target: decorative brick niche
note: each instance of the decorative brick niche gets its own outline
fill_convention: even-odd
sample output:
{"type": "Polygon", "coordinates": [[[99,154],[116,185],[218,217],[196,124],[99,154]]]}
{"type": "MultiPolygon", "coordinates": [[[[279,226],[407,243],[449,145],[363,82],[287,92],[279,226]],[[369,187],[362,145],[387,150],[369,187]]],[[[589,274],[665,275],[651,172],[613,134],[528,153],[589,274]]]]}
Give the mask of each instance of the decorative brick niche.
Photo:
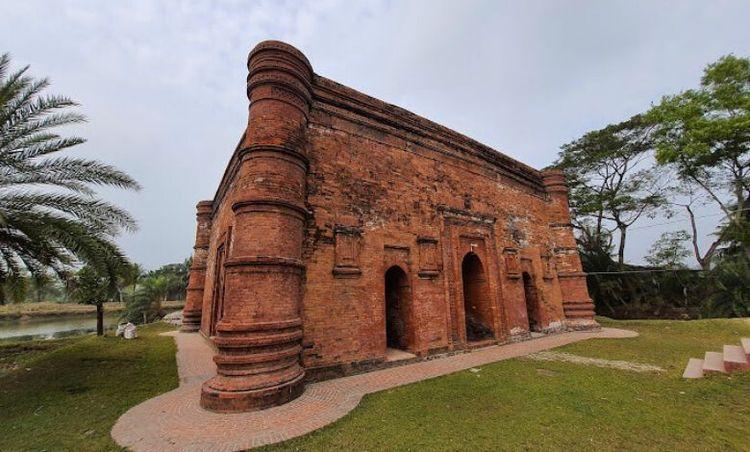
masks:
{"type": "Polygon", "coordinates": [[[362,232],[360,228],[347,226],[337,225],[334,229],[335,251],[335,262],[333,270],[333,275],[338,278],[350,278],[359,277],[362,273],[359,261],[359,256],[361,249],[362,232]]]}
{"type": "Polygon", "coordinates": [[[421,236],[417,238],[419,254],[419,268],[418,277],[425,279],[429,279],[436,278],[440,273],[438,242],[437,238],[421,236]]]}
{"type": "Polygon", "coordinates": [[[507,277],[511,279],[517,279],[521,278],[521,267],[518,254],[518,250],[515,248],[504,248],[503,253],[507,277]]]}
{"type": "Polygon", "coordinates": [[[555,264],[556,265],[554,256],[549,254],[545,254],[541,256],[543,269],[543,279],[550,280],[554,279],[555,264]]]}

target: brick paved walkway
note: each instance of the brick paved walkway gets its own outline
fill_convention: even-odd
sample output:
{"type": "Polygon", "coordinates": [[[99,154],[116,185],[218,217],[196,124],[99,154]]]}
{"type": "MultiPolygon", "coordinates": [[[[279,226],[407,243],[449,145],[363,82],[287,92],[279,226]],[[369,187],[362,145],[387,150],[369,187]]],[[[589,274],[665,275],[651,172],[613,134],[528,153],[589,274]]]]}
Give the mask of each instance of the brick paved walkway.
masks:
{"type": "Polygon", "coordinates": [[[339,419],[356,407],[362,397],[366,394],[536,352],[591,338],[618,338],[635,337],[637,333],[624,330],[605,328],[598,332],[567,332],[507,345],[489,347],[470,352],[307,385],[304,394],[299,398],[285,405],[258,412],[235,414],[216,414],[199,407],[200,384],[214,374],[213,350],[200,334],[166,333],[175,337],[178,349],[177,356],[180,384],[178,388],[137,405],[122,415],[112,430],[112,436],[118,444],[136,451],[172,450],[189,451],[235,451],[282,441],[311,432],[339,419]]]}

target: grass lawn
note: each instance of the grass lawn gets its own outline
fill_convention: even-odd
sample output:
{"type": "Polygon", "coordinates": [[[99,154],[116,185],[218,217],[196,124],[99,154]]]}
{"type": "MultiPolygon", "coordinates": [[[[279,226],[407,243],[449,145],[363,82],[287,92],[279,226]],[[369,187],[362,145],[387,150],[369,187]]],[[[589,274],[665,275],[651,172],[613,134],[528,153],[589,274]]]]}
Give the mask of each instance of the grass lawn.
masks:
{"type": "MultiPolygon", "coordinates": [[[[638,330],[642,336],[632,339],[587,341],[556,349],[577,355],[652,364],[665,368],[667,372],[647,374],[561,362],[544,362],[521,358],[483,366],[478,373],[466,371],[366,396],[359,407],[337,423],[305,436],[266,449],[276,450],[516,450],[535,449],[614,450],[750,450],[750,373],[688,381],[679,378],[688,357],[699,357],[707,350],[719,350],[723,343],[737,343],[739,337],[750,337],[750,324],[747,320],[667,321],[614,321],[602,319],[604,325],[638,330]]],[[[127,408],[177,385],[173,340],[155,335],[171,327],[159,324],[140,329],[141,339],[133,342],[89,336],[50,342],[0,345],[0,369],[5,365],[6,375],[0,374],[0,450],[117,450],[108,433],[116,420],[127,408]]]]}
{"type": "Polygon", "coordinates": [[[110,430],[119,416],[132,406],[176,387],[178,383],[175,359],[175,346],[172,338],[156,335],[175,327],[163,324],[153,324],[139,329],[139,339],[127,341],[112,336],[101,338],[91,335],[53,341],[11,342],[0,343],[0,451],[37,450],[120,450],[110,437],[110,430]]]}
{"type": "Polygon", "coordinates": [[[659,365],[668,371],[661,374],[646,374],[560,362],[543,362],[526,359],[515,359],[484,366],[478,374],[467,371],[366,396],[359,407],[339,422],[305,436],[266,449],[273,450],[592,450],[750,450],[750,373],[712,377],[701,380],[683,380],[680,376],[689,357],[701,357],[706,350],[720,350],[723,343],[737,343],[740,336],[750,337],[750,324],[747,320],[669,321],[614,321],[601,319],[603,325],[637,330],[642,335],[634,339],[587,341],[556,349],[578,355],[659,365]]]}

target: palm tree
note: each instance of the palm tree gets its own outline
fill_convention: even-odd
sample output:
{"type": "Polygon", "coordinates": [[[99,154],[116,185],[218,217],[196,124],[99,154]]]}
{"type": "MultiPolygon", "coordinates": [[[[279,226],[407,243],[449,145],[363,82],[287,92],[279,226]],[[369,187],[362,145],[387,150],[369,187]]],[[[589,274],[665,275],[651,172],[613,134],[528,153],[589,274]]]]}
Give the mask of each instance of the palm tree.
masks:
{"type": "MultiPolygon", "coordinates": [[[[127,174],[111,166],[90,159],[59,156],[61,152],[85,142],[80,136],[62,137],[55,132],[56,128],[84,122],[85,116],[71,110],[77,103],[66,97],[41,94],[50,85],[47,79],[37,80],[26,74],[28,66],[9,74],[10,57],[6,54],[0,56],[0,288],[8,279],[26,276],[37,276],[50,271],[62,276],[74,265],[87,264],[114,278],[117,268],[126,262],[124,255],[112,240],[123,230],[135,230],[135,220],[126,211],[96,197],[94,187],[107,186],[138,190],[139,184],[127,174]]],[[[0,305],[5,297],[0,290],[0,305]]]]}
{"type": "Polygon", "coordinates": [[[162,301],[166,298],[169,282],[169,276],[158,274],[152,274],[142,279],[137,289],[128,296],[126,304],[126,309],[123,318],[131,322],[138,323],[146,323],[163,315],[162,308],[162,301]]]}
{"type": "Polygon", "coordinates": [[[143,275],[144,273],[143,267],[137,263],[129,263],[121,267],[118,274],[118,278],[117,297],[120,302],[124,301],[124,293],[125,289],[130,289],[131,294],[136,291],[138,283],[143,275]]]}

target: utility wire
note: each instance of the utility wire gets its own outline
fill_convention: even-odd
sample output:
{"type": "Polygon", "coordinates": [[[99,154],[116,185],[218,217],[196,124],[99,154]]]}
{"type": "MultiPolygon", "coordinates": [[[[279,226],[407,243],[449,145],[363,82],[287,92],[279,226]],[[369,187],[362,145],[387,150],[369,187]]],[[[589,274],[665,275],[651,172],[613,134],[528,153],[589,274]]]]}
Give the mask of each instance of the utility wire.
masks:
{"type": "Polygon", "coordinates": [[[592,272],[586,272],[586,275],[594,275],[592,276],[601,275],[624,274],[652,273],[675,272],[689,271],[692,272],[707,272],[707,270],[699,269],[645,269],[643,270],[634,270],[614,271],[592,272]]]}
{"type": "MultiPolygon", "coordinates": [[[[657,223],[649,225],[634,227],[629,228],[630,231],[644,229],[683,222],[689,220],[689,218],[683,218],[681,219],[667,222],[657,223]]],[[[720,216],[726,216],[726,214],[722,212],[719,213],[696,216],[695,219],[699,219],[704,218],[720,216]]],[[[750,210],[750,208],[744,208],[731,211],[729,213],[735,213],[750,210]]]]}

